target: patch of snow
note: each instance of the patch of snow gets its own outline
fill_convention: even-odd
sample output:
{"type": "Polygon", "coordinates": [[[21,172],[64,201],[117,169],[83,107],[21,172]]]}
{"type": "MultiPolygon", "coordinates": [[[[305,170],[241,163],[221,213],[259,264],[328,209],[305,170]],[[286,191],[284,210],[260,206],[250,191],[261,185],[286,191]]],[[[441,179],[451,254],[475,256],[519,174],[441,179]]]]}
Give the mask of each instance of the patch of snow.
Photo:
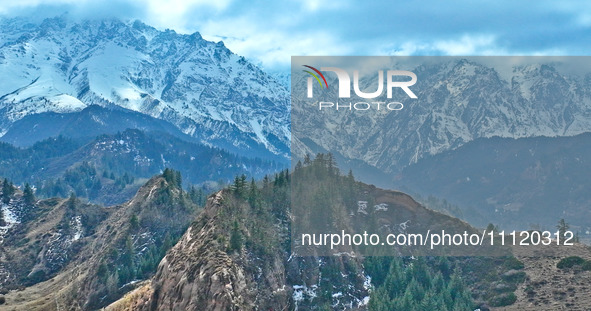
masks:
{"type": "Polygon", "coordinates": [[[371,280],[371,276],[367,275],[365,275],[365,279],[363,284],[363,288],[367,290],[370,290],[372,287],[371,280]]]}
{"type": "Polygon", "coordinates": [[[368,214],[367,211],[366,212],[368,202],[366,201],[358,201],[358,213],[362,213],[366,215],[368,214]]]}
{"type": "Polygon", "coordinates": [[[312,300],[317,297],[316,291],[318,287],[316,286],[318,285],[313,285],[310,287],[305,286],[307,285],[294,285],[291,287],[295,290],[294,291],[292,296],[295,303],[295,309],[293,310],[298,310],[298,303],[303,301],[306,299],[312,300]]]}
{"type": "Polygon", "coordinates": [[[388,204],[384,203],[380,203],[382,204],[378,204],[374,206],[375,211],[388,211],[388,204]]]}
{"type": "Polygon", "coordinates": [[[83,231],[82,227],[81,216],[76,216],[73,218],[74,226],[74,235],[72,239],[72,241],[76,241],[80,239],[82,237],[83,231]]]}
{"type": "Polygon", "coordinates": [[[362,307],[368,305],[369,301],[370,301],[370,297],[368,296],[366,296],[359,302],[358,307],[362,307]]]}
{"type": "Polygon", "coordinates": [[[267,148],[269,148],[269,144],[267,140],[263,134],[261,125],[259,123],[257,120],[251,119],[249,122],[252,128],[252,129],[261,143],[267,148]]]}
{"type": "Polygon", "coordinates": [[[10,229],[21,222],[20,221],[17,215],[11,210],[9,205],[3,204],[0,207],[5,222],[4,226],[0,226],[0,244],[3,242],[4,236],[8,231],[10,229]]]}

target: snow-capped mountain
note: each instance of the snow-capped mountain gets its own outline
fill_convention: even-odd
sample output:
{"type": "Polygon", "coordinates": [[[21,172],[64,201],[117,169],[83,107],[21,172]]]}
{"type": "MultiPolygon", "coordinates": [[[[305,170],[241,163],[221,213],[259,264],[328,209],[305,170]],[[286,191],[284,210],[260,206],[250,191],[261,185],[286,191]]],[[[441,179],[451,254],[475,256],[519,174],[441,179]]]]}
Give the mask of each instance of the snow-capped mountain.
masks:
{"type": "MultiPolygon", "coordinates": [[[[404,107],[401,111],[364,111],[334,110],[318,111],[318,105],[305,98],[292,100],[293,130],[292,144],[295,156],[300,157],[306,153],[327,150],[351,159],[357,159],[388,172],[396,172],[426,156],[453,149],[477,138],[495,136],[513,138],[543,136],[569,136],[591,131],[591,74],[572,74],[550,63],[544,63],[514,66],[508,71],[487,65],[476,58],[455,58],[435,64],[423,64],[412,70],[418,77],[418,81],[412,88],[419,99],[403,99],[404,107]]],[[[294,94],[305,94],[307,75],[294,73],[294,94]]],[[[314,101],[334,101],[336,88],[329,89],[316,95],[314,101]]],[[[364,83],[375,90],[375,77],[369,77],[364,83]]],[[[387,102],[385,96],[374,101],[387,102]]],[[[329,85],[337,85],[336,81],[329,80],[329,85]]],[[[573,59],[566,62],[574,63],[573,59]]]]}
{"type": "Polygon", "coordinates": [[[168,121],[185,133],[206,144],[214,145],[221,140],[228,142],[233,152],[266,157],[287,157],[290,143],[289,112],[289,93],[282,84],[224,46],[223,42],[216,43],[204,40],[199,33],[183,35],[170,30],[160,31],[138,21],[124,22],[116,19],[75,21],[65,15],[45,20],[39,24],[30,23],[23,19],[0,20],[0,75],[4,77],[0,87],[0,133],[5,134],[14,122],[28,115],[46,112],[70,112],[79,111],[92,104],[104,106],[115,105],[168,121]]]}

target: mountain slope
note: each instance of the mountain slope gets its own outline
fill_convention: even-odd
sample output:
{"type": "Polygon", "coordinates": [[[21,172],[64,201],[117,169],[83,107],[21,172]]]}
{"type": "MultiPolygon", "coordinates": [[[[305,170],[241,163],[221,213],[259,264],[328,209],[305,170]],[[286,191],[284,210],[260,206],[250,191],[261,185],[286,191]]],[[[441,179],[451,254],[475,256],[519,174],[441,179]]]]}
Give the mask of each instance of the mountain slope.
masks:
{"type": "Polygon", "coordinates": [[[396,177],[395,183],[402,189],[424,195],[434,195],[448,200],[464,208],[463,214],[470,222],[483,226],[490,222],[501,225],[503,229],[528,229],[533,225],[553,229],[559,219],[564,218],[573,225],[574,230],[583,233],[591,228],[591,215],[588,207],[591,200],[588,173],[591,169],[591,163],[587,156],[591,150],[591,134],[587,133],[571,137],[542,137],[517,139],[501,138],[477,139],[455,150],[425,158],[415,164],[408,167],[396,177]]]}
{"type": "Polygon", "coordinates": [[[89,140],[104,134],[113,134],[130,129],[137,129],[147,132],[160,132],[169,134],[175,137],[190,141],[196,140],[185,134],[168,122],[161,120],[133,111],[117,107],[106,108],[95,105],[91,105],[78,112],[64,113],[47,112],[38,114],[28,115],[13,123],[9,130],[1,137],[0,141],[6,142],[18,147],[28,147],[37,142],[53,137],[62,136],[77,139],[89,140]]]}
{"type": "Polygon", "coordinates": [[[155,177],[146,183],[132,200],[121,205],[107,208],[88,206],[73,198],[65,200],[51,199],[38,202],[31,209],[36,213],[27,219],[22,218],[4,234],[2,269],[3,280],[0,284],[2,290],[26,287],[24,297],[21,291],[11,291],[6,296],[6,306],[11,310],[60,310],[62,306],[88,310],[95,309],[116,299],[133,287],[133,283],[152,275],[158,262],[165,252],[183,232],[197,210],[178,186],[175,171],[168,171],[163,175],[155,177]]]}
{"type": "MultiPolygon", "coordinates": [[[[108,205],[121,203],[131,198],[142,184],[150,177],[161,172],[168,167],[177,167],[186,178],[185,185],[190,184],[203,186],[207,189],[229,181],[235,176],[245,173],[257,177],[273,172],[284,166],[284,164],[258,159],[250,159],[234,155],[222,150],[206,146],[162,132],[154,132],[146,133],[135,129],[109,135],[102,135],[89,141],[88,138],[74,140],[60,136],[39,142],[25,149],[20,149],[10,145],[0,143],[0,152],[3,156],[0,162],[0,175],[8,178],[19,185],[28,182],[36,186],[39,194],[48,197],[58,196],[67,197],[72,190],[80,197],[88,198],[95,202],[108,205]]],[[[154,129],[154,122],[149,126],[154,129]]]]}
{"type": "Polygon", "coordinates": [[[516,304],[495,310],[510,311],[560,310],[588,310],[591,303],[591,298],[589,294],[589,285],[591,281],[591,269],[582,270],[580,265],[572,268],[561,269],[556,266],[567,256],[575,256],[591,261],[591,248],[587,245],[579,244],[569,247],[567,254],[559,249],[550,251],[543,256],[521,249],[516,250],[515,254],[524,264],[524,271],[527,276],[526,281],[522,283],[516,291],[517,299],[516,304]]]}
{"type": "MultiPolygon", "coordinates": [[[[506,280],[501,276],[511,269],[521,269],[508,258],[483,258],[479,257],[451,259],[432,257],[425,259],[395,257],[327,256],[298,256],[290,251],[290,218],[295,217],[290,210],[290,191],[294,176],[282,172],[273,179],[265,179],[261,184],[244,184],[238,178],[231,188],[212,195],[203,211],[179,241],[159,264],[158,271],[150,281],[106,308],[111,311],[130,310],[359,310],[366,310],[371,306],[393,303],[383,296],[372,297],[378,287],[381,293],[399,300],[405,289],[410,292],[421,286],[434,288],[429,299],[417,291],[408,303],[417,305],[442,293],[441,284],[455,284],[456,288],[445,304],[464,310],[466,306],[478,306],[512,292],[520,281],[506,280]],[[473,297],[466,297],[464,283],[474,287],[473,297]],[[424,282],[417,286],[415,278],[424,282]],[[431,276],[439,282],[431,283],[431,276]],[[498,286],[501,290],[493,290],[493,286],[498,286]],[[400,269],[397,274],[391,269],[400,269]]],[[[419,213],[432,213],[412,200],[409,196],[395,192],[389,192],[398,201],[389,208],[402,214],[409,209],[419,213]]],[[[293,174],[312,173],[315,167],[305,167],[293,174]]],[[[385,192],[376,191],[380,197],[387,196],[385,192]]],[[[367,185],[359,185],[364,189],[372,189],[367,185]]],[[[401,218],[394,218],[388,221],[395,222],[401,218]]],[[[439,301],[435,304],[439,306],[444,302],[439,301]]],[[[335,181],[318,177],[325,181],[335,181]]]]}
{"type": "MultiPolygon", "coordinates": [[[[293,102],[293,135],[294,157],[301,158],[316,145],[327,151],[339,154],[348,159],[360,160],[387,173],[395,173],[424,157],[455,149],[476,138],[496,136],[510,138],[545,136],[569,136],[591,131],[591,90],[589,83],[591,75],[580,75],[568,69],[568,65],[575,66],[580,62],[586,62],[586,58],[528,58],[533,64],[514,65],[507,69],[497,63],[512,64],[512,58],[460,57],[429,59],[420,65],[409,65],[399,59],[392,59],[393,64],[383,65],[388,69],[406,67],[417,75],[417,82],[412,88],[419,99],[397,98],[387,99],[385,94],[371,101],[382,102],[400,101],[405,105],[402,110],[389,112],[383,109],[379,113],[375,108],[365,111],[356,111],[328,109],[318,110],[317,101],[336,101],[338,88],[331,88],[316,93],[312,102],[305,97],[307,76],[299,70],[292,72],[293,102]]],[[[375,89],[375,74],[360,80],[361,88],[375,89]]],[[[328,85],[338,85],[333,74],[327,74],[328,85]]],[[[341,105],[356,101],[341,99],[341,105]]],[[[375,183],[370,178],[366,182],[375,183]]]]}
{"type": "Polygon", "coordinates": [[[228,50],[222,42],[215,43],[204,40],[198,33],[182,35],[170,30],[160,31],[139,22],[123,22],[115,19],[74,21],[66,14],[37,24],[21,19],[3,19],[0,26],[6,34],[0,40],[0,74],[11,78],[0,86],[0,133],[5,133],[14,122],[28,115],[49,112],[65,113],[79,111],[90,105],[110,106],[115,105],[168,121],[185,133],[203,142],[215,145],[224,142],[227,149],[253,156],[286,157],[289,147],[289,99],[287,90],[278,82],[244,59],[228,50]]]}

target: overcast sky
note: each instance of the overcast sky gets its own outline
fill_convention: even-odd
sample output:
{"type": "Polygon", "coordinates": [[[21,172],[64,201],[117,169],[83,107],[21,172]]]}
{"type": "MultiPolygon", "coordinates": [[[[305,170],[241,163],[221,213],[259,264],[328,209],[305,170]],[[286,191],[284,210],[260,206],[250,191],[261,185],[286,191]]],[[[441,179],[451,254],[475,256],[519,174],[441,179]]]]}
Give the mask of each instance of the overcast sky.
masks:
{"type": "Polygon", "coordinates": [[[112,1],[78,0],[0,0],[0,15],[9,17],[23,15],[40,18],[58,15],[67,11],[71,15],[83,18],[114,17],[125,19],[138,19],[159,29],[169,28],[181,33],[200,32],[206,39],[216,41],[223,40],[230,49],[269,70],[288,70],[291,55],[588,55],[591,47],[591,4],[584,1],[490,1],[486,0],[442,1],[357,1],[339,0],[335,1],[303,0],[286,1],[190,0],[120,0],[112,1]]]}

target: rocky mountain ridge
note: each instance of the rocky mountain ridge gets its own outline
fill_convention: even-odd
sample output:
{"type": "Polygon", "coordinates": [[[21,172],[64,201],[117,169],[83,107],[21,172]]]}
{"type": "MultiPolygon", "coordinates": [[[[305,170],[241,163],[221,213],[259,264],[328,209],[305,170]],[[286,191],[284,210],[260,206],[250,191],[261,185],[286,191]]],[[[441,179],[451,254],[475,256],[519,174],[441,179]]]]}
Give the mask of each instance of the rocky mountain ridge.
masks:
{"type": "MultiPolygon", "coordinates": [[[[581,74],[562,67],[560,63],[575,66],[585,58],[533,58],[534,64],[514,65],[508,70],[491,63],[490,58],[482,57],[447,57],[435,62],[428,62],[408,69],[417,74],[417,83],[411,87],[419,99],[405,99],[404,92],[399,99],[404,105],[404,109],[397,111],[376,110],[356,111],[328,109],[318,111],[317,101],[335,101],[337,88],[330,88],[316,94],[312,101],[305,97],[307,76],[300,72],[292,72],[293,101],[293,156],[301,159],[306,153],[331,152],[352,160],[360,160],[387,173],[394,173],[426,156],[454,149],[480,137],[501,137],[512,138],[546,136],[570,136],[591,131],[591,74],[581,74]]],[[[370,75],[360,80],[361,88],[375,89],[375,76],[370,75]]],[[[337,85],[334,75],[327,73],[328,84],[337,85]]],[[[495,58],[497,62],[511,63],[510,57],[495,58]]],[[[388,102],[384,94],[373,101],[388,102]]],[[[345,105],[350,102],[342,98],[345,105]]]]}
{"type": "Polygon", "coordinates": [[[77,21],[65,14],[36,24],[20,18],[0,20],[0,26],[3,30],[0,39],[0,74],[11,78],[0,86],[0,133],[5,134],[14,122],[28,115],[49,112],[61,113],[79,111],[90,105],[110,106],[115,105],[170,122],[184,133],[194,137],[203,143],[216,146],[216,141],[226,141],[226,149],[246,155],[287,158],[289,147],[289,95],[284,86],[252,64],[227,49],[222,42],[215,43],[204,40],[199,33],[184,36],[171,30],[161,31],[137,21],[126,22],[115,19],[77,21]]]}

